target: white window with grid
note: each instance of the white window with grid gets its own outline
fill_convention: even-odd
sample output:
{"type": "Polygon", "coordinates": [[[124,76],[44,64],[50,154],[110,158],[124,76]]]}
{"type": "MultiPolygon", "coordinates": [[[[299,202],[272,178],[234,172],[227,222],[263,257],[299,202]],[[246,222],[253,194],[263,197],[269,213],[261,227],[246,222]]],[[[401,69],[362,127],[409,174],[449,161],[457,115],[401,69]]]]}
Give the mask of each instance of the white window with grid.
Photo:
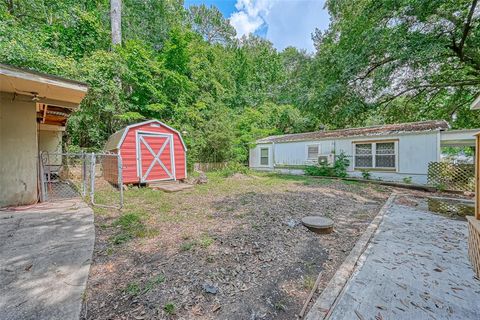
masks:
{"type": "Polygon", "coordinates": [[[397,165],[397,153],[396,142],[392,141],[387,141],[385,142],[381,142],[355,143],[354,148],[355,155],[354,160],[354,164],[355,168],[360,169],[380,169],[395,170],[397,165]]]}
{"type": "Polygon", "coordinates": [[[268,166],[269,162],[269,149],[267,148],[261,148],[260,151],[260,165],[263,165],[268,166]]]}
{"type": "Polygon", "coordinates": [[[319,145],[317,144],[313,144],[315,145],[308,145],[307,148],[307,159],[310,160],[316,160],[318,159],[319,151],[319,145]]]}

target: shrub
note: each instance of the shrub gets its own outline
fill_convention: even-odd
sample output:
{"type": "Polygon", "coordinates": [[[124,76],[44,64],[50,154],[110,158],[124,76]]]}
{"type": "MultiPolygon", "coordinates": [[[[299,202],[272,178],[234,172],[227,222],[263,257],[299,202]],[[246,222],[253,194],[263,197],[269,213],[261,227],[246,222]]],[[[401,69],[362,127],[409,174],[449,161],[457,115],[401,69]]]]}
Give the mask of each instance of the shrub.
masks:
{"type": "Polygon", "coordinates": [[[408,176],[410,177],[404,177],[403,180],[404,183],[408,184],[412,183],[412,177],[408,176]]]}
{"type": "Polygon", "coordinates": [[[367,170],[361,170],[361,172],[363,179],[369,180],[371,177],[371,173],[367,170]]]}
{"type": "Polygon", "coordinates": [[[347,177],[347,169],[350,163],[347,157],[342,152],[335,160],[333,166],[323,163],[316,166],[308,166],[304,169],[305,175],[316,176],[339,177],[347,177]]]}
{"type": "Polygon", "coordinates": [[[346,177],[347,175],[347,169],[350,163],[350,162],[346,155],[342,152],[338,157],[336,157],[334,164],[334,172],[336,177],[346,177]]]}
{"type": "Polygon", "coordinates": [[[311,176],[334,176],[334,174],[333,167],[331,167],[324,165],[320,165],[316,166],[307,166],[304,170],[305,174],[311,176]]]}
{"type": "Polygon", "coordinates": [[[229,177],[235,174],[236,173],[248,174],[250,170],[249,169],[248,167],[241,163],[235,162],[229,162],[226,167],[218,171],[219,174],[224,177],[229,177]]]}

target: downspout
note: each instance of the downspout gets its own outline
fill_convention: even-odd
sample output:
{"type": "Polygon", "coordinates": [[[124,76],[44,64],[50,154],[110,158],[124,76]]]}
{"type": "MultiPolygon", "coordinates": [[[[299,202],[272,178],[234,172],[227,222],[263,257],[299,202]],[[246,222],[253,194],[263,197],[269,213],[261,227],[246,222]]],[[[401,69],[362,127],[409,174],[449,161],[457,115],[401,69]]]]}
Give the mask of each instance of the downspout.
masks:
{"type": "Polygon", "coordinates": [[[441,130],[438,130],[437,135],[437,160],[435,161],[440,162],[441,160],[441,130]]]}
{"type": "Polygon", "coordinates": [[[272,142],[272,164],[274,170],[275,168],[275,142],[272,142]]]}

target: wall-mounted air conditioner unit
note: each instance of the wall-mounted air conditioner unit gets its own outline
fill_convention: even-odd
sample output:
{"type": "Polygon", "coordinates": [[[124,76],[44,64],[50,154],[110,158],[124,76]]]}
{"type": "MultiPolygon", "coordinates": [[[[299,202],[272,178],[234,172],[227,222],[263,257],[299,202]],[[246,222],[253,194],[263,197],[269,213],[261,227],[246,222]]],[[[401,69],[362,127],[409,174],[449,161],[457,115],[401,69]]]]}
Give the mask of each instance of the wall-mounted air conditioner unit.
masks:
{"type": "Polygon", "coordinates": [[[318,158],[318,164],[325,165],[332,165],[334,162],[334,154],[330,154],[326,155],[319,155],[318,158]]]}

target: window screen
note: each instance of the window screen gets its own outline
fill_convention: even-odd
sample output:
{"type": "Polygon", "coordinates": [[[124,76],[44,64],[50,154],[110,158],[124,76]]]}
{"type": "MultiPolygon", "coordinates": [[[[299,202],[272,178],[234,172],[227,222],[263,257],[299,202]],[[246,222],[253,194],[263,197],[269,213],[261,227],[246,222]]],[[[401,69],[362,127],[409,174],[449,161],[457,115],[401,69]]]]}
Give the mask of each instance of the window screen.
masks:
{"type": "Polygon", "coordinates": [[[309,145],[308,148],[308,159],[316,159],[318,158],[319,150],[319,146],[317,145],[309,145]]]}
{"type": "Polygon", "coordinates": [[[395,149],[394,142],[391,142],[387,143],[376,143],[376,156],[375,160],[376,164],[376,167],[383,168],[395,168],[395,149]]]}
{"type": "Polygon", "coordinates": [[[372,146],[372,144],[356,144],[355,147],[355,167],[364,168],[369,168],[373,167],[372,146]]]}
{"type": "Polygon", "coordinates": [[[268,165],[269,162],[268,157],[269,152],[268,148],[262,148],[260,151],[261,155],[260,156],[260,164],[263,165],[268,165]]]}

